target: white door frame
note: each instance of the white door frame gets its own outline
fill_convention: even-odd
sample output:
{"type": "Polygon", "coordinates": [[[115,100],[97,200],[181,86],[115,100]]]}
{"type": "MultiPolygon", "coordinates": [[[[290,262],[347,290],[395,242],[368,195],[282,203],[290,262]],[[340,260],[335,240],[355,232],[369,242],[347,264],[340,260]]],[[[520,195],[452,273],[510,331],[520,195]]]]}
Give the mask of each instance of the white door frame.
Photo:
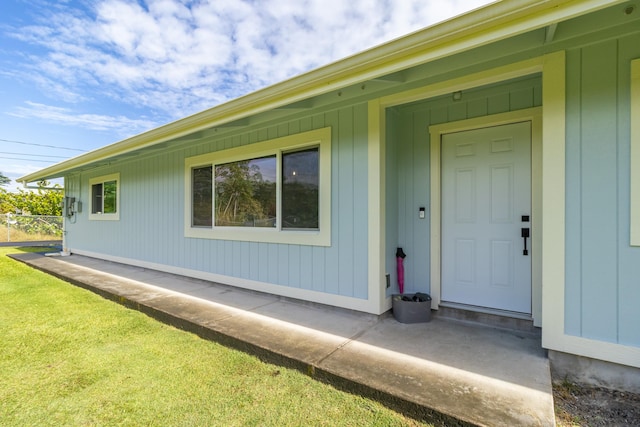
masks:
{"type": "MultiPolygon", "coordinates": [[[[369,101],[368,106],[368,206],[369,250],[368,254],[369,294],[369,305],[380,314],[391,308],[391,298],[387,294],[385,274],[386,256],[386,214],[385,210],[386,190],[386,170],[384,161],[386,149],[386,109],[392,107],[448,94],[538,73],[542,73],[543,85],[543,103],[554,100],[544,94],[561,95],[565,92],[557,92],[556,85],[549,84],[550,91],[545,90],[547,77],[564,78],[564,67],[555,72],[552,66],[548,73],[545,69],[547,64],[557,65],[553,61],[558,57],[564,65],[564,51],[501,66],[456,78],[393,94],[369,101]]],[[[557,114],[560,121],[549,133],[549,141],[554,140],[559,149],[564,147],[564,97],[562,97],[557,105],[561,105],[563,109],[546,107],[543,113],[557,114]]],[[[556,251],[549,251],[551,259],[556,260],[564,259],[564,246],[555,244],[556,251]]],[[[564,265],[548,270],[555,273],[554,279],[564,277],[564,265]]],[[[541,315],[534,311],[534,324],[540,327],[541,315]]],[[[564,209],[557,213],[558,222],[564,223],[564,209]]],[[[564,172],[564,157],[560,157],[554,151],[554,156],[563,161],[558,163],[564,172]]],[[[438,299],[433,305],[437,309],[440,288],[438,279],[438,299]]],[[[559,177],[554,175],[554,180],[558,181],[559,177]]]]}
{"type": "Polygon", "coordinates": [[[432,308],[438,309],[441,299],[441,249],[442,245],[441,236],[441,138],[443,134],[529,121],[531,122],[531,198],[531,224],[532,316],[536,325],[541,324],[542,301],[541,258],[542,190],[542,107],[536,107],[517,111],[440,124],[429,127],[430,141],[430,234],[431,260],[430,258],[432,308]]]}
{"type": "Polygon", "coordinates": [[[541,170],[540,201],[537,205],[543,209],[535,218],[537,231],[535,244],[540,248],[538,253],[540,266],[533,269],[533,280],[544,285],[544,295],[540,296],[541,288],[533,287],[533,311],[534,325],[542,327],[542,347],[631,366],[640,367],[640,348],[565,334],[565,210],[566,82],[567,78],[565,52],[560,50],[522,61],[391,95],[369,101],[368,110],[368,143],[369,187],[368,191],[369,253],[369,305],[381,313],[391,308],[391,297],[387,295],[385,275],[386,247],[385,224],[386,173],[384,160],[387,141],[385,131],[385,112],[387,108],[536,73],[542,73],[542,90],[544,126],[542,132],[542,155],[541,166],[532,165],[534,171],[541,170]],[[543,298],[542,307],[536,305],[543,298]],[[544,228],[540,229],[543,220],[544,228]]]}

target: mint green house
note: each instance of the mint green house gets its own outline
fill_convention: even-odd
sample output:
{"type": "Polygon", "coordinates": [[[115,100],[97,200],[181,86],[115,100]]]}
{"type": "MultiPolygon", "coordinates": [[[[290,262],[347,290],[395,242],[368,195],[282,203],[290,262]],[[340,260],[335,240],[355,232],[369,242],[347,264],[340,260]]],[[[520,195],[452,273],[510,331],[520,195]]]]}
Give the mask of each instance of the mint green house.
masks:
{"type": "Polygon", "coordinates": [[[210,280],[234,286],[375,314],[390,310],[391,295],[398,292],[395,268],[395,250],[401,246],[406,254],[405,292],[429,292],[436,310],[446,307],[527,319],[542,330],[542,346],[555,355],[570,355],[630,368],[631,380],[640,385],[640,7],[625,1],[504,0],[183,119],[22,177],[24,183],[64,176],[67,201],[65,251],[210,280]]]}

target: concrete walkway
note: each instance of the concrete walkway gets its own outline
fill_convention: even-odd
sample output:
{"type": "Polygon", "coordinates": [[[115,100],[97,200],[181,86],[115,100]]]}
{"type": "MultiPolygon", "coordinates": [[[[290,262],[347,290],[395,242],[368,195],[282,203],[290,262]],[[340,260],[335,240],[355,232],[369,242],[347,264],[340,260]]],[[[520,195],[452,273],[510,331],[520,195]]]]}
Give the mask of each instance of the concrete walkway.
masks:
{"type": "Polygon", "coordinates": [[[395,409],[439,425],[483,425],[490,426],[555,425],[549,363],[537,334],[500,329],[433,316],[431,323],[401,324],[389,315],[378,316],[306,303],[156,271],[75,255],[67,257],[46,257],[41,254],[24,253],[10,256],[25,263],[178,327],[256,355],[267,361],[294,367],[346,390],[374,398],[395,409]]]}

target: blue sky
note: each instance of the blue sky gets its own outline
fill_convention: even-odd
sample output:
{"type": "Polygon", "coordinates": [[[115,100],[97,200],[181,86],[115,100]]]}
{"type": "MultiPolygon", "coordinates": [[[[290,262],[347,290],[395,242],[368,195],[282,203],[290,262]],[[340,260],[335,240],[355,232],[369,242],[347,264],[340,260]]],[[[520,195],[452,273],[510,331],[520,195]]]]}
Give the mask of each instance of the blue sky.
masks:
{"type": "Polygon", "coordinates": [[[199,0],[3,0],[0,9],[0,172],[12,179],[82,153],[126,138],[337,60],[488,3],[484,0],[199,0]]]}

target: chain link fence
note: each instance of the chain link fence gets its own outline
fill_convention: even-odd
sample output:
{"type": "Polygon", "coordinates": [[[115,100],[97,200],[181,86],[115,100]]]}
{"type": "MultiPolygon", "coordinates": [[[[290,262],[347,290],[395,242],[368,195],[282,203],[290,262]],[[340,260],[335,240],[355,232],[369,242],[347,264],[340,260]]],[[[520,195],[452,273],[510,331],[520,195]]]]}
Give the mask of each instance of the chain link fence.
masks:
{"type": "Polygon", "coordinates": [[[16,215],[8,213],[0,215],[0,242],[23,242],[27,241],[31,242],[44,241],[61,240],[63,233],[63,216],[57,216],[16,215]]]}

